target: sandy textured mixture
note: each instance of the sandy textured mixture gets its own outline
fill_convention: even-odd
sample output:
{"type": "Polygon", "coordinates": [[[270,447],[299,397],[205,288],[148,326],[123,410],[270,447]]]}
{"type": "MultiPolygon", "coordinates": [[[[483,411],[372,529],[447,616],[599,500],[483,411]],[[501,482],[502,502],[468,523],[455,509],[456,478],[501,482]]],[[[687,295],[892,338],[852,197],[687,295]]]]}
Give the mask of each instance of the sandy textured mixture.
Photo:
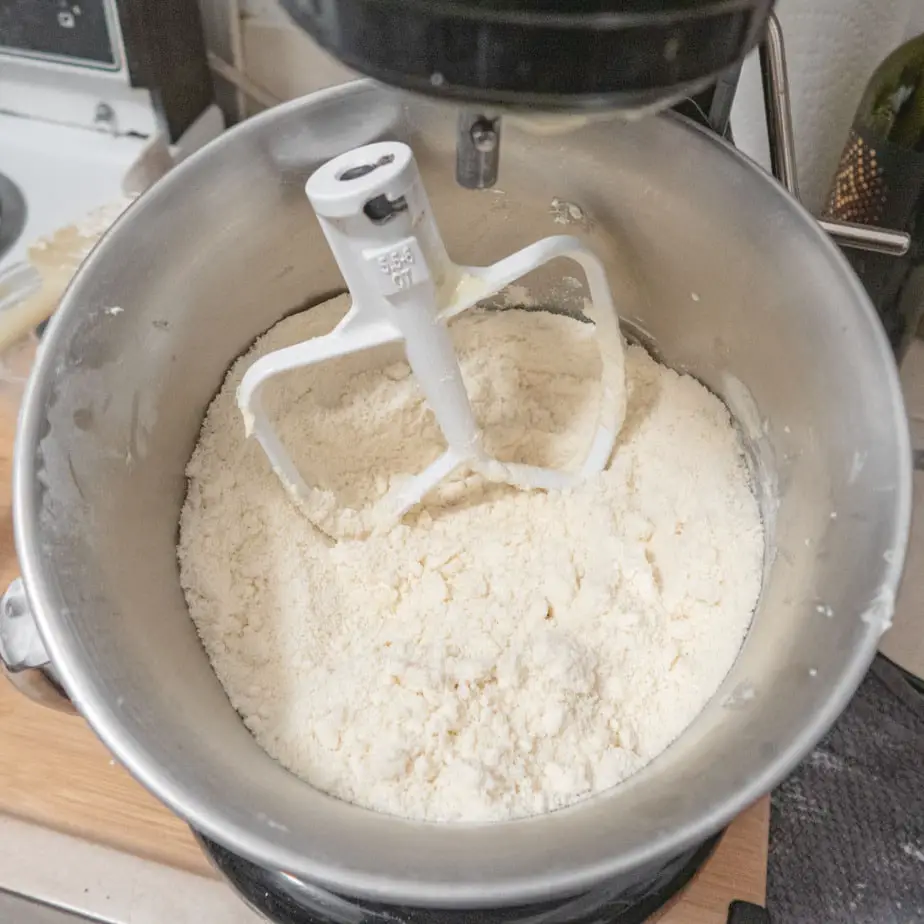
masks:
{"type": "MultiPolygon", "coordinates": [[[[626,352],[628,415],[609,469],[571,492],[525,493],[470,477],[442,487],[427,504],[385,534],[330,545],[290,501],[255,441],[246,441],[234,393],[248,364],[264,353],[330,330],[347,305],[342,298],[279,324],[233,367],[208,413],[189,467],[189,495],[182,514],[178,559],[189,608],[218,677],[259,743],[293,772],[325,792],[382,812],[435,821],[498,820],[553,810],[617,784],[653,759],[684,730],[723,681],[743,641],[760,588],[764,535],[736,431],[723,404],[694,380],[658,365],[638,346],[626,352]]],[[[294,373],[268,387],[267,408],[307,478],[339,506],[358,508],[385,493],[392,478],[419,470],[443,450],[440,434],[400,354],[350,358],[294,373]]],[[[549,314],[513,311],[462,315],[452,328],[472,401],[491,450],[503,459],[558,466],[573,461],[592,436],[599,397],[599,360],[591,326],[549,314]]]]}

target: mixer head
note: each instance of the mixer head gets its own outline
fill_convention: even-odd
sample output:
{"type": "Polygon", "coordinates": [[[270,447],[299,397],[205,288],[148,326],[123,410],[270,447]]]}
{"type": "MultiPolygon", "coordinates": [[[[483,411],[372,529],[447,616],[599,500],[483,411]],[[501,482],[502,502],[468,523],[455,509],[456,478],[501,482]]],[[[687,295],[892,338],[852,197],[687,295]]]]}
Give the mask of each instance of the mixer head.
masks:
{"type": "Polygon", "coordinates": [[[507,109],[562,111],[615,110],[632,114],[663,109],[700,90],[739,64],[763,35],[774,0],[280,0],[293,19],[326,50],[358,72],[403,89],[464,103],[469,110],[460,117],[458,179],[463,186],[478,188],[493,185],[496,179],[500,140],[500,112],[507,109]]]}

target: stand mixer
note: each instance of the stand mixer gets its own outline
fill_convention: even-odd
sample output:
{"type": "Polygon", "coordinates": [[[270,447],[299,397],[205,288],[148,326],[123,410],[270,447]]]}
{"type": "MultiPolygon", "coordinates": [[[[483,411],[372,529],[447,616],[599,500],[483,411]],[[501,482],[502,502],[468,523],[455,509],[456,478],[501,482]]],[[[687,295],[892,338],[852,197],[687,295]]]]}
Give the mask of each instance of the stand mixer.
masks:
{"type": "MultiPolygon", "coordinates": [[[[796,193],[781,37],[768,0],[638,0],[556,3],[546,0],[282,0],[296,22],[345,63],[388,84],[464,105],[457,119],[429,101],[403,100],[365,81],[266,113],[229,133],[205,157],[183,164],[132,209],[84,265],[51,330],[24,407],[18,440],[16,520],[27,600],[65,685],[114,753],[200,833],[210,854],[238,887],[274,920],[641,921],[638,909],[658,879],[699,860],[718,830],[781,780],[831,724],[869,665],[900,570],[909,496],[905,421],[888,356],[860,287],[812,221],[774,182],[726,145],[678,120],[652,119],[606,132],[591,124],[616,112],[634,119],[718,85],[705,108],[711,125],[724,135],[733,71],[751,49],[760,46],[775,174],[796,193]],[[325,797],[286,774],[246,734],[208,665],[176,582],[176,525],[189,451],[227,362],[286,313],[330,297],[347,273],[323,247],[327,204],[308,192],[322,222],[306,221],[305,197],[293,193],[335,156],[385,139],[414,149],[450,246],[465,251],[464,232],[482,217],[475,192],[496,182],[506,149],[508,221],[492,223],[465,263],[527,248],[553,194],[588,203],[597,225],[581,230],[614,277],[625,228],[649,298],[627,319],[652,332],[668,364],[688,369],[737,411],[742,389],[759,409],[755,437],[782,471],[774,540],[787,553],[767,563],[763,600],[726,689],[746,684],[750,694],[727,708],[719,695],[652,772],[583,805],[523,822],[457,829],[409,824],[325,797]],[[584,122],[580,143],[561,146],[584,161],[540,157],[542,141],[510,123],[537,110],[553,114],[555,127],[584,122]],[[92,393],[114,395],[99,435],[78,430],[79,376],[92,377],[92,393]],[[37,463],[60,459],[82,480],[73,504],[67,474],[40,482],[37,463]],[[132,305],[114,322],[85,329],[86,305],[132,305]],[[137,447],[130,472],[120,456],[99,458],[112,445],[137,447]],[[141,266],[132,256],[149,240],[163,241],[141,266]],[[857,618],[817,618],[820,598],[837,611],[857,618]],[[198,241],[194,260],[180,243],[179,227],[198,241]],[[845,471],[844,456],[862,455],[863,465],[845,471]],[[640,177],[662,194],[647,199],[640,177]]],[[[365,195],[346,216],[380,217],[377,183],[406,151],[400,147],[342,169],[378,165],[355,180],[365,195]]],[[[837,242],[900,253],[909,240],[888,230],[828,225],[837,242]]],[[[403,229],[401,210],[382,230],[403,229]]]]}

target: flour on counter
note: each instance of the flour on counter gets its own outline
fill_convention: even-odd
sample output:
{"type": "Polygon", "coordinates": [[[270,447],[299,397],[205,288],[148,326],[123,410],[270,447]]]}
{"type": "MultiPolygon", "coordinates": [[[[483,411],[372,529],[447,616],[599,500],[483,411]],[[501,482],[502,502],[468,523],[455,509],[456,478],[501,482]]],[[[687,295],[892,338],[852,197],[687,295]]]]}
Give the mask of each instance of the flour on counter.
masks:
{"type": "MultiPolygon", "coordinates": [[[[292,772],[332,795],[386,813],[433,821],[500,820],[553,810],[608,788],[645,766],[680,734],[717,690],[739,651],[759,593],[763,555],[762,525],[736,431],[723,404],[696,381],[658,365],[638,346],[626,351],[628,412],[609,470],[567,493],[522,492],[472,476],[440,486],[427,505],[384,534],[329,545],[290,501],[255,440],[247,442],[234,394],[246,368],[261,355],[332,329],[348,305],[343,297],[278,324],[235,364],[208,413],[188,469],[189,491],[180,524],[179,562],[189,608],[217,675],[257,741],[292,772]]],[[[353,509],[384,495],[393,480],[418,471],[442,451],[441,435],[399,351],[368,358],[349,357],[288,375],[267,386],[266,409],[308,480],[329,492],[332,504],[353,509]]],[[[566,317],[514,310],[463,314],[452,327],[465,381],[490,450],[504,460],[559,466],[579,458],[597,423],[599,360],[591,326],[566,317]]]]}

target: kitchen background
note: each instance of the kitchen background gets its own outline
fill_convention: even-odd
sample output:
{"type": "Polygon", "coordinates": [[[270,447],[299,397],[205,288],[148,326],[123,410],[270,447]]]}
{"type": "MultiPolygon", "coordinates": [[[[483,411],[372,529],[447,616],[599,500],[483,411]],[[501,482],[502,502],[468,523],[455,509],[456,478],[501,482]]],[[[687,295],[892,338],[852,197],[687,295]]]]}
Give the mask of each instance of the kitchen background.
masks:
{"type": "MultiPolygon", "coordinates": [[[[924,843],[900,824],[903,817],[912,821],[921,802],[920,742],[924,737],[920,703],[886,662],[879,661],[845,718],[774,796],[769,905],[781,921],[796,922],[843,920],[874,923],[924,921],[924,896],[919,885],[924,843]],[[870,743],[881,733],[890,736],[881,758],[870,759],[870,743]],[[870,867],[870,857],[881,857],[880,866],[870,867]]],[[[822,206],[859,98],[874,67],[906,38],[924,31],[924,0],[778,0],[777,7],[787,44],[801,186],[806,205],[817,214],[822,206]]],[[[258,112],[264,104],[291,99],[351,78],[351,74],[324,54],[289,23],[276,0],[199,0],[215,71],[231,65],[233,81],[248,88],[245,94],[229,80],[218,77],[219,101],[230,121],[258,112]]],[[[54,864],[27,867],[4,858],[5,880],[39,896],[66,877],[77,900],[97,892],[109,914],[124,905],[126,918],[142,923],[166,894],[175,905],[171,919],[245,921],[245,910],[215,882],[197,883],[195,912],[184,906],[184,891],[163,870],[100,848],[99,879],[90,878],[86,843],[81,842],[73,858],[58,847],[54,864]]],[[[924,610],[924,581],[908,581],[899,600],[895,629],[886,638],[886,653],[920,676],[924,676],[924,637],[919,616],[924,610]]],[[[738,146],[767,167],[766,136],[757,62],[751,59],[744,68],[732,125],[738,146]]],[[[903,371],[915,445],[924,448],[924,339],[914,346],[903,371]]],[[[908,574],[924,574],[924,505],[919,502],[907,565],[908,574]]],[[[47,841],[37,841],[30,855],[25,839],[37,831],[6,818],[0,826],[0,834],[31,856],[48,853],[47,841]]],[[[111,827],[122,826],[118,787],[111,791],[111,827]]],[[[924,499],[924,472],[916,473],[916,497],[924,499]]],[[[155,827],[156,839],[164,840],[162,829],[155,827]]],[[[152,809],[155,826],[161,816],[152,809]]]]}

